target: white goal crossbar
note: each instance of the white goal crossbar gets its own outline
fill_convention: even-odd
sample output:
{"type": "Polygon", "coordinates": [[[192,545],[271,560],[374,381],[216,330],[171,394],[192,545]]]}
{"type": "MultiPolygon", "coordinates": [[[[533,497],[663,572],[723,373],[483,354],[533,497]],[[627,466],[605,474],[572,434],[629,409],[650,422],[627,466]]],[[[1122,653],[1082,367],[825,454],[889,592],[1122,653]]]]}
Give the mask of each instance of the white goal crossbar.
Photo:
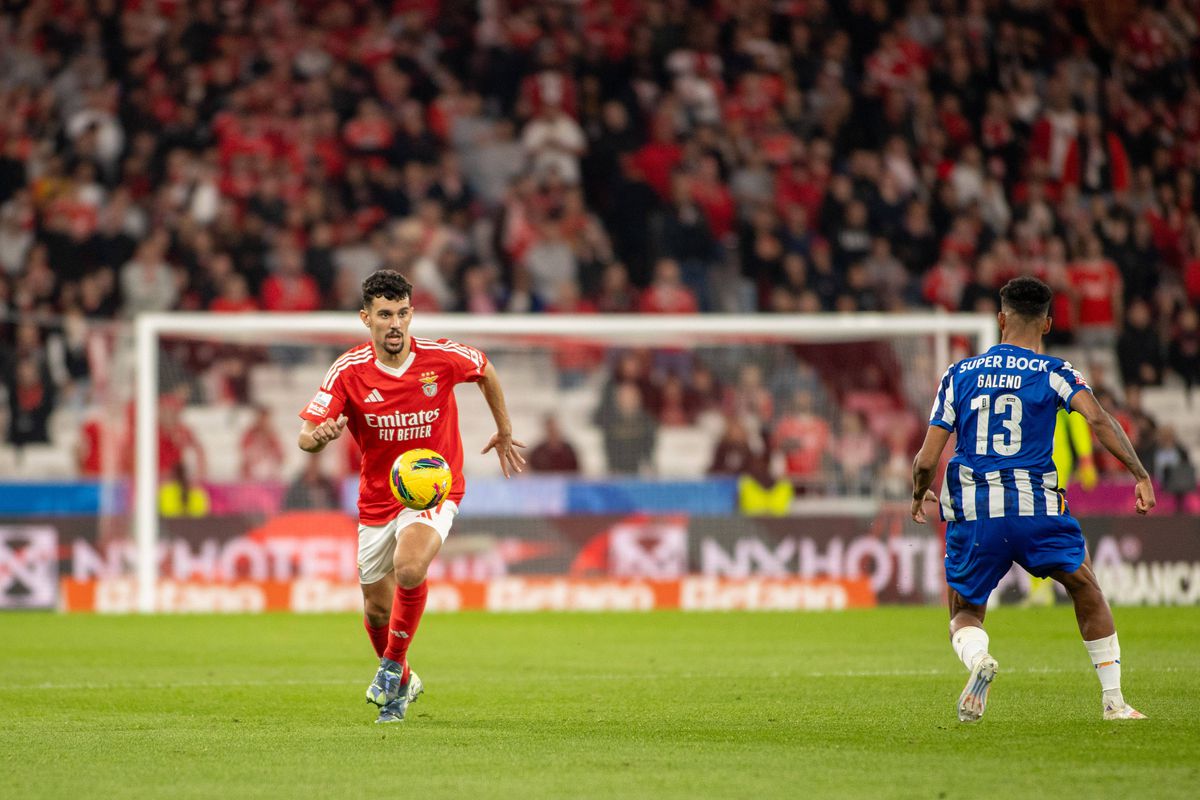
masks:
{"type": "MultiPolygon", "coordinates": [[[[980,352],[998,342],[995,317],[985,314],[886,314],[868,313],[825,315],[517,315],[485,316],[427,313],[414,316],[412,333],[455,338],[486,335],[513,336],[572,336],[602,339],[617,343],[633,341],[646,342],[650,337],[695,339],[747,336],[793,337],[805,341],[855,341],[923,335],[934,336],[936,364],[949,364],[951,336],[972,335],[980,352]]],[[[158,491],[158,433],[159,338],[172,335],[210,337],[233,333],[259,335],[302,332],[307,335],[365,335],[364,328],[351,312],[325,312],[300,314],[262,314],[155,313],[138,315],[136,322],[135,542],[138,607],[142,613],[154,612],[157,575],[157,543],[159,538],[158,491]]]]}

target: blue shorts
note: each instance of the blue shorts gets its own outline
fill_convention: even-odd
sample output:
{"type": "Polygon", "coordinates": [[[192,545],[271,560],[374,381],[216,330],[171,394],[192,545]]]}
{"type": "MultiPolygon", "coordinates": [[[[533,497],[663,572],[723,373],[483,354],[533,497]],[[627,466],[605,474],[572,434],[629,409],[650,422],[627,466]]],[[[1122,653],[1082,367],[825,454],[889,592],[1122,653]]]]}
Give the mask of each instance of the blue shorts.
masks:
{"type": "Polygon", "coordinates": [[[1015,562],[1034,576],[1047,577],[1056,571],[1075,572],[1085,560],[1086,545],[1079,523],[1072,517],[1066,514],[1054,516],[1013,517],[947,523],[945,569],[948,585],[972,605],[985,605],[990,594],[1015,562]]]}

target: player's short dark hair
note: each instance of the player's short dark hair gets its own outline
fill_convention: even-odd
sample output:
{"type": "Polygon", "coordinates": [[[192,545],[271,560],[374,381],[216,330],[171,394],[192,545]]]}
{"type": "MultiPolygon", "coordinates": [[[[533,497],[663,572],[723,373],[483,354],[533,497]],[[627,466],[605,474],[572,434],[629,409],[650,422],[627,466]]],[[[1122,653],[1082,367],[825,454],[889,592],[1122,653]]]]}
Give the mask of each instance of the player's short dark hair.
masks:
{"type": "Polygon", "coordinates": [[[1009,281],[1000,291],[1002,310],[1032,319],[1048,316],[1053,293],[1050,287],[1042,281],[1032,276],[1020,276],[1009,281]]]}
{"type": "Polygon", "coordinates": [[[381,297],[387,300],[395,301],[411,297],[412,285],[401,273],[388,269],[382,269],[374,272],[365,279],[362,285],[362,307],[367,310],[374,298],[381,297]]]}

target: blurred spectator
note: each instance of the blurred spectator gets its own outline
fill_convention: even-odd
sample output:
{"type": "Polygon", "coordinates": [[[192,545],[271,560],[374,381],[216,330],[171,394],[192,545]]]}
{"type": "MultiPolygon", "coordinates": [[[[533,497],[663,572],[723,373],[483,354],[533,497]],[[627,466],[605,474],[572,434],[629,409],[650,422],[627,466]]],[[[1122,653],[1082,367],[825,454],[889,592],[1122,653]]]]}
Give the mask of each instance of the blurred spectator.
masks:
{"type": "Polygon", "coordinates": [[[329,307],[336,280],[336,269],[333,227],[325,222],[314,226],[307,250],[304,255],[304,270],[316,283],[320,296],[326,299],[322,306],[329,307]]]}
{"type": "MultiPolygon", "coordinates": [[[[820,310],[829,311],[833,310],[837,298],[843,290],[843,279],[835,270],[832,249],[827,241],[822,239],[814,242],[811,251],[810,269],[807,278],[809,290],[819,299],[820,310]]],[[[800,302],[803,306],[803,294],[800,302]]]]}
{"type": "Polygon", "coordinates": [[[343,138],[352,152],[358,155],[366,155],[385,156],[391,148],[395,139],[395,123],[385,115],[379,103],[370,98],[365,98],[359,102],[357,114],[343,126],[343,138]]]}
{"type": "Polygon", "coordinates": [[[643,313],[695,313],[698,309],[697,299],[693,291],[683,284],[681,271],[678,262],[669,258],[663,258],[658,261],[655,267],[654,280],[642,293],[638,301],[637,310],[643,313]]]}
{"type": "Polygon", "coordinates": [[[165,395],[161,400],[158,417],[159,429],[159,476],[179,475],[181,470],[190,478],[193,474],[198,481],[204,481],[207,474],[207,465],[204,450],[194,432],[184,421],[182,416],[183,404],[181,396],[177,393],[165,395]]]}
{"type": "Polygon", "coordinates": [[[848,312],[865,311],[880,311],[883,307],[881,296],[875,286],[871,281],[864,262],[859,261],[851,264],[847,267],[845,274],[845,291],[835,300],[835,310],[848,312]]]}
{"type": "Polygon", "coordinates": [[[703,422],[705,417],[720,413],[723,389],[712,369],[703,363],[695,363],[692,368],[689,383],[690,393],[694,400],[699,421],[703,422]]]}
{"type": "MultiPolygon", "coordinates": [[[[429,310],[439,310],[452,305],[453,294],[448,277],[439,267],[438,259],[450,245],[450,233],[441,223],[441,205],[434,200],[422,204],[423,214],[407,218],[393,226],[388,237],[383,267],[398,270],[410,278],[416,289],[412,298],[419,309],[422,304],[429,310]]],[[[522,274],[528,278],[528,269],[521,269],[522,274]]]]}
{"type": "Polygon", "coordinates": [[[890,241],[884,237],[877,237],[873,240],[870,254],[863,263],[866,279],[873,292],[882,299],[884,307],[891,309],[905,308],[910,301],[909,276],[901,262],[892,253],[890,241]]]}
{"type": "Polygon", "coordinates": [[[927,206],[919,200],[915,200],[908,205],[904,222],[899,234],[896,246],[896,255],[912,275],[920,277],[936,262],[938,255],[938,243],[936,233],[929,218],[927,206]]]}
{"type": "Polygon", "coordinates": [[[255,407],[255,417],[243,434],[240,441],[241,459],[239,474],[244,481],[263,481],[279,479],[279,468],[283,460],[283,447],[272,423],[270,410],[263,406],[255,407]]]}
{"type": "Polygon", "coordinates": [[[461,299],[460,310],[468,313],[493,314],[500,312],[503,289],[498,280],[498,272],[491,264],[474,264],[463,270],[462,283],[458,293],[461,299]]]}
{"type": "Polygon", "coordinates": [[[872,244],[872,237],[868,225],[868,214],[866,206],[862,201],[854,200],[847,205],[843,218],[834,231],[834,262],[836,267],[843,271],[851,264],[862,260],[869,254],[872,244]]]}
{"type": "Polygon", "coordinates": [[[762,431],[775,417],[775,399],[771,389],[766,385],[761,367],[754,363],[745,363],[739,369],[736,383],[728,391],[725,410],[728,417],[737,419],[746,425],[748,429],[762,431]]]}
{"type": "Polygon", "coordinates": [[[679,173],[672,180],[672,202],[655,220],[654,240],[663,256],[656,264],[653,288],[664,283],[663,268],[666,263],[673,262],[681,280],[693,297],[690,305],[669,302],[662,298],[642,311],[665,313],[685,312],[692,313],[700,310],[701,300],[706,305],[709,300],[708,273],[718,254],[718,247],[702,209],[695,199],[690,178],[679,173]]]}
{"type": "Polygon", "coordinates": [[[769,481],[769,463],[761,448],[753,445],[747,428],[735,417],[726,417],[724,429],[716,445],[708,471],[709,475],[748,475],[765,484],[769,481]]]}
{"type": "Polygon", "coordinates": [[[731,193],[721,178],[719,159],[712,155],[701,156],[695,175],[691,176],[690,189],[691,196],[704,213],[708,229],[713,239],[718,243],[728,241],[733,234],[737,209],[731,193]]]}
{"type": "MultiPolygon", "coordinates": [[[[1137,403],[1136,390],[1126,397],[1127,403],[1121,403],[1106,390],[1102,384],[1093,384],[1096,398],[1110,414],[1130,439],[1140,459],[1146,464],[1151,464],[1150,438],[1153,434],[1152,429],[1147,426],[1148,419],[1139,413],[1136,407],[1137,403]]],[[[1099,472],[1104,476],[1113,477],[1125,474],[1123,464],[1096,440],[1093,431],[1093,452],[1099,472]]]]}
{"type": "Polygon", "coordinates": [[[666,377],[659,388],[655,411],[659,423],[665,427],[686,427],[694,424],[698,410],[699,403],[681,377],[676,372],[671,372],[666,377]]]}
{"type": "Polygon", "coordinates": [[[179,279],[174,269],[165,259],[169,239],[166,231],[159,229],[138,246],[135,256],[121,268],[121,292],[124,299],[123,313],[129,318],[141,312],[166,311],[173,307],[180,294],[179,279]]]}
{"type": "MultiPolygon", "coordinates": [[[[1183,277],[1184,283],[1184,289],[1188,302],[1195,306],[1200,304],[1200,255],[1189,260],[1186,265],[1183,277]]],[[[1200,230],[1197,237],[1198,244],[1193,247],[1193,251],[1200,252],[1200,230]]]]}
{"type": "Polygon", "coordinates": [[[61,315],[61,329],[50,336],[47,345],[47,353],[54,381],[61,390],[61,398],[75,410],[83,409],[91,398],[91,367],[88,356],[88,324],[78,307],[72,306],[61,315]]]}
{"type": "Polygon", "coordinates": [[[111,434],[102,416],[97,409],[93,409],[87,415],[80,430],[75,451],[77,473],[80,477],[93,478],[103,475],[106,467],[104,458],[105,448],[109,446],[108,438],[111,434]]]}
{"type": "Polygon", "coordinates": [[[339,493],[336,483],[322,472],[321,459],[314,457],[303,459],[304,464],[302,470],[288,486],[283,501],[283,508],[287,510],[330,510],[340,508],[339,493]]]}
{"type": "Polygon", "coordinates": [[[514,265],[511,275],[511,286],[504,304],[504,310],[511,313],[536,313],[544,311],[547,306],[546,300],[536,291],[533,279],[527,265],[523,264],[514,265]]]}
{"type": "Polygon", "coordinates": [[[999,180],[992,178],[986,178],[983,183],[979,205],[981,219],[989,226],[991,234],[1002,235],[1009,229],[1012,219],[1012,212],[1005,193],[1005,188],[999,180]]]}
{"type": "Polygon", "coordinates": [[[473,141],[478,143],[471,147],[462,145],[464,159],[463,165],[468,182],[489,205],[498,205],[503,199],[509,185],[520,173],[525,162],[525,148],[515,137],[514,123],[506,118],[486,123],[473,141]]]}
{"type": "Polygon", "coordinates": [[[588,298],[581,296],[578,284],[572,280],[563,280],[558,283],[556,288],[552,292],[554,301],[547,310],[551,313],[568,314],[593,314],[598,312],[594,303],[588,298]]]}
{"type": "Polygon", "coordinates": [[[1071,263],[1068,268],[1070,282],[1078,296],[1077,329],[1080,343],[1086,346],[1103,347],[1112,347],[1117,337],[1117,322],[1122,316],[1121,299],[1123,295],[1120,275],[1113,263],[1104,257],[1101,243],[1098,237],[1091,235],[1085,240],[1083,257],[1071,263]]]}
{"type": "Polygon", "coordinates": [[[19,356],[4,379],[8,387],[9,409],[9,423],[8,442],[18,448],[26,445],[49,443],[48,422],[55,403],[55,387],[47,367],[34,356],[19,356]]]}
{"type": "Polygon", "coordinates": [[[597,425],[601,420],[609,417],[614,413],[617,401],[616,396],[620,388],[627,383],[637,387],[639,394],[639,402],[644,409],[655,408],[658,398],[658,386],[652,373],[651,364],[652,353],[648,350],[627,350],[619,353],[611,376],[602,391],[601,398],[596,414],[597,425]]]}
{"type": "MultiPolygon", "coordinates": [[[[26,255],[35,242],[35,211],[27,190],[22,190],[15,193],[13,197],[0,205],[0,273],[15,274],[20,271],[25,261],[26,255]]],[[[0,177],[0,185],[4,181],[0,177]]]]}
{"type": "Polygon", "coordinates": [[[912,450],[909,433],[902,429],[890,429],[886,435],[886,451],[877,478],[884,498],[894,500],[907,500],[911,498],[912,450]]]}
{"type": "Polygon", "coordinates": [[[857,412],[844,411],[840,418],[839,430],[829,441],[829,454],[835,470],[839,493],[855,495],[870,494],[873,490],[875,470],[878,465],[879,454],[875,439],[866,428],[862,414],[857,412]]]}
{"type": "Polygon", "coordinates": [[[671,175],[682,159],[682,149],[676,141],[671,118],[666,112],[654,115],[651,121],[651,139],[634,154],[633,162],[638,174],[660,197],[665,199],[671,195],[671,175]]]}
{"type": "Polygon", "coordinates": [[[579,463],[573,446],[564,438],[557,419],[554,415],[547,415],[543,421],[544,425],[542,441],[533,447],[527,460],[532,470],[545,473],[565,473],[571,474],[579,472],[579,463]]]}
{"type": "MultiPolygon", "coordinates": [[[[753,213],[743,228],[741,235],[741,261],[742,273],[753,282],[758,293],[757,302],[761,303],[761,295],[772,282],[778,282],[784,276],[785,242],[781,235],[774,212],[768,206],[760,206],[753,213]]],[[[805,241],[806,250],[810,243],[805,241]]]]}
{"type": "Polygon", "coordinates": [[[212,300],[208,307],[210,311],[227,313],[236,312],[257,311],[260,307],[257,301],[250,295],[245,277],[237,272],[226,275],[222,283],[220,294],[212,300]]]}
{"type": "MultiPolygon", "coordinates": [[[[1132,221],[1132,240],[1122,274],[1123,281],[1127,282],[1126,296],[1150,297],[1158,286],[1164,265],[1154,238],[1153,228],[1147,216],[1141,214],[1132,221]]],[[[1200,241],[1195,252],[1200,256],[1200,241]]],[[[1122,218],[1119,213],[1114,216],[1122,218]]]]}
{"type": "Polygon", "coordinates": [[[1168,363],[1171,369],[1182,378],[1189,392],[1200,383],[1200,313],[1194,306],[1182,310],[1179,316],[1179,320],[1168,347],[1168,363]]]}
{"type": "Polygon", "coordinates": [[[798,253],[787,253],[783,258],[780,273],[770,295],[770,311],[792,313],[801,311],[802,301],[805,295],[811,293],[807,286],[807,264],[803,256],[798,253]]]}
{"type": "Polygon", "coordinates": [[[613,409],[596,420],[602,429],[608,469],[614,473],[640,473],[649,468],[655,444],[657,429],[654,419],[643,409],[641,393],[636,385],[631,383],[622,383],[615,388],[613,409]]]}
{"type": "Polygon", "coordinates": [[[998,311],[996,300],[999,288],[998,273],[1000,266],[998,257],[993,253],[989,253],[980,258],[971,281],[963,289],[960,302],[962,312],[989,312],[993,310],[998,311]]]}
{"type": "Polygon", "coordinates": [[[563,281],[578,285],[579,269],[575,254],[563,232],[561,223],[555,219],[541,226],[538,238],[526,252],[524,258],[524,266],[531,279],[533,291],[552,306],[556,304],[556,295],[563,281]]]}
{"type": "Polygon", "coordinates": [[[1197,487],[1197,474],[1186,449],[1179,443],[1174,427],[1167,425],[1163,425],[1157,429],[1153,446],[1152,455],[1148,463],[1152,475],[1162,486],[1164,493],[1176,496],[1178,509],[1182,508],[1183,496],[1195,491],[1197,487]]]}
{"type": "Polygon", "coordinates": [[[580,158],[586,150],[587,141],[583,131],[575,120],[560,108],[545,106],[526,126],[522,134],[522,142],[535,174],[540,178],[555,176],[567,184],[574,185],[580,181],[580,158]]]}
{"type": "Polygon", "coordinates": [[[971,278],[971,273],[955,249],[945,248],[937,263],[926,275],[922,284],[922,296],[932,304],[948,311],[955,311],[960,308],[963,295],[971,278]]]}
{"type": "Polygon", "coordinates": [[[659,206],[660,199],[648,183],[642,170],[633,156],[624,153],[619,159],[620,171],[611,180],[609,195],[614,200],[604,215],[605,222],[611,234],[616,255],[625,264],[631,279],[637,285],[645,285],[649,278],[651,254],[650,222],[659,206]]]}
{"type": "Polygon", "coordinates": [[[1135,300],[1129,307],[1125,322],[1125,327],[1117,341],[1116,347],[1122,380],[1126,385],[1155,386],[1161,384],[1163,365],[1162,344],[1156,331],[1151,325],[1151,313],[1149,305],[1144,300],[1135,300]]]}
{"type": "Polygon", "coordinates": [[[824,461],[830,437],[830,428],[828,423],[814,412],[812,394],[801,389],[792,399],[786,412],[774,425],[771,436],[772,449],[783,454],[785,474],[799,488],[813,489],[822,487],[825,467],[824,461]]]}

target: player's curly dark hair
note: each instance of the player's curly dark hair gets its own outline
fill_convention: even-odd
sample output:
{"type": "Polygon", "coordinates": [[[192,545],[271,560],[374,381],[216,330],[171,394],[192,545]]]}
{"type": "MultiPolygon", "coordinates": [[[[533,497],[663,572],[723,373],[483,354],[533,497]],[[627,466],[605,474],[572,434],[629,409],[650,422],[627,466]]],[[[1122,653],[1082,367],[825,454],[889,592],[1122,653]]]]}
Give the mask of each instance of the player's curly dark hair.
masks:
{"type": "Polygon", "coordinates": [[[364,309],[368,309],[373,299],[379,297],[394,301],[406,298],[411,298],[412,284],[399,272],[388,269],[380,269],[368,276],[362,284],[362,304],[364,309]]]}
{"type": "Polygon", "coordinates": [[[1050,287],[1042,281],[1032,276],[1020,276],[1009,281],[1000,291],[1002,309],[1030,319],[1037,319],[1048,315],[1053,293],[1050,287]]]}

